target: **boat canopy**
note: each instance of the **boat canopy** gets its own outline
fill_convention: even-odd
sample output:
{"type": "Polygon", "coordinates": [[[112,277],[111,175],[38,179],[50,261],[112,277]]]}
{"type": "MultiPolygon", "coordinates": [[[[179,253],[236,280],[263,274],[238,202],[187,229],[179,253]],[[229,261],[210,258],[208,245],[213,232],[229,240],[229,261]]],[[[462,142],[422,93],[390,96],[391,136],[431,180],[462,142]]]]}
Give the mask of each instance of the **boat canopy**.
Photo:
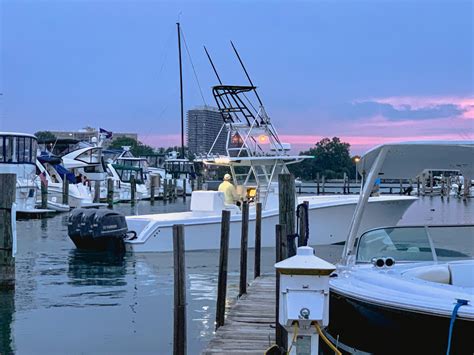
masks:
{"type": "Polygon", "coordinates": [[[61,177],[62,176],[66,176],[66,177],[69,182],[69,183],[74,184],[76,183],[76,178],[74,174],[68,170],[63,166],[58,164],[54,164],[56,165],[53,165],[55,169],[61,177]]]}
{"type": "Polygon", "coordinates": [[[382,150],[386,150],[386,155],[378,173],[379,177],[390,179],[406,179],[413,178],[421,174],[425,170],[448,171],[454,171],[459,170],[464,175],[473,176],[474,168],[474,141],[451,141],[431,142],[422,141],[418,142],[407,142],[386,144],[378,146],[365,154],[361,159],[358,165],[359,174],[364,175],[371,170],[377,157],[378,157],[382,150]]]}
{"type": "Polygon", "coordinates": [[[219,156],[206,158],[202,159],[196,159],[196,161],[203,161],[201,162],[208,165],[229,166],[244,166],[248,167],[256,165],[274,165],[275,162],[284,163],[285,165],[289,164],[298,163],[305,159],[314,158],[313,156],[308,156],[296,155],[292,156],[288,155],[275,155],[271,156],[262,156],[240,157],[219,156]]]}

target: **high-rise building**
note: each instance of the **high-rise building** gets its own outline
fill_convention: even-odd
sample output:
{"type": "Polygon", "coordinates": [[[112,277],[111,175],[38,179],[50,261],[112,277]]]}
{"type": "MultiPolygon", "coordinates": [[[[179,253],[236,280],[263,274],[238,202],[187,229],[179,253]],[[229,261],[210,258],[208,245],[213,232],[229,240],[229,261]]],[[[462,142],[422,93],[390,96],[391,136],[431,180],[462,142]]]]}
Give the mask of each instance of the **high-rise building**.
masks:
{"type": "MultiPolygon", "coordinates": [[[[202,106],[187,111],[187,143],[189,151],[194,154],[208,154],[216,138],[224,123],[221,114],[217,108],[206,106],[202,106]]],[[[226,144],[227,132],[225,126],[213,148],[211,153],[216,154],[226,154],[226,144]]]]}

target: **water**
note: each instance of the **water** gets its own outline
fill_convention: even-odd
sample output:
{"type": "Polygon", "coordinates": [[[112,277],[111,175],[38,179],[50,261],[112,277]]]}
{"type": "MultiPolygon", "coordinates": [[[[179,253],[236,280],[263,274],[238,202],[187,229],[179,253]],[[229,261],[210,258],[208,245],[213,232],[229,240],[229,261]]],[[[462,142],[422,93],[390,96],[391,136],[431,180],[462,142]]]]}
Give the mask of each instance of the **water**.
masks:
{"type": "MultiPolygon", "coordinates": [[[[18,253],[16,259],[16,293],[0,293],[0,353],[37,354],[130,354],[167,354],[172,352],[173,296],[172,253],[126,255],[124,259],[111,257],[105,260],[103,255],[79,252],[68,238],[66,225],[67,215],[59,215],[49,219],[18,221],[18,253]]],[[[218,251],[186,252],[188,345],[189,353],[197,353],[204,348],[214,329],[215,306],[217,277],[218,251]]],[[[474,223],[473,201],[463,202],[452,197],[449,201],[437,197],[420,199],[405,214],[401,224],[426,223],[474,223]]],[[[127,214],[184,211],[189,208],[189,198],[187,203],[180,200],[172,204],[157,203],[152,208],[148,202],[142,202],[133,208],[129,205],[117,205],[115,209],[127,214]]],[[[228,299],[235,300],[238,290],[239,250],[231,250],[229,257],[228,299]]],[[[333,262],[341,256],[342,246],[317,247],[317,254],[333,262]]],[[[273,273],[274,251],[265,247],[262,251],[262,273],[273,273]]],[[[249,279],[251,279],[253,261],[252,250],[249,254],[249,279]]]]}

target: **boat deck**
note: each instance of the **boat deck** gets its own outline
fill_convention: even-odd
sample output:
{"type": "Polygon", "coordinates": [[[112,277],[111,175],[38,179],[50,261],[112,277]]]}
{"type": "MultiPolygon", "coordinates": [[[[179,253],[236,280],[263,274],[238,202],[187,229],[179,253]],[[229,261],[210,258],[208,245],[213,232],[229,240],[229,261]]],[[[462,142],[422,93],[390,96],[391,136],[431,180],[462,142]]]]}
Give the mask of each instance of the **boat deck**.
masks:
{"type": "Polygon", "coordinates": [[[226,313],[225,325],[218,329],[206,348],[202,353],[206,355],[225,354],[263,354],[271,345],[275,343],[275,275],[267,275],[256,278],[247,290],[247,294],[243,295],[240,299],[230,306],[226,313]]]}

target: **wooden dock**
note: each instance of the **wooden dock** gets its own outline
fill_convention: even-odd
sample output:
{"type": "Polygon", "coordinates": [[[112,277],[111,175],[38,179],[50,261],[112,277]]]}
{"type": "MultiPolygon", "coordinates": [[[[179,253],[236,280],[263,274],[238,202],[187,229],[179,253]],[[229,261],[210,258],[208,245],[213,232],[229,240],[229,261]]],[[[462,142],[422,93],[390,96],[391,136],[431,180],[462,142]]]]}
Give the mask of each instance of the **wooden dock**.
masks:
{"type": "Polygon", "coordinates": [[[224,326],[220,327],[202,354],[257,354],[262,355],[271,345],[275,343],[275,275],[267,275],[256,278],[247,289],[247,293],[230,306],[227,312],[224,326]]]}

